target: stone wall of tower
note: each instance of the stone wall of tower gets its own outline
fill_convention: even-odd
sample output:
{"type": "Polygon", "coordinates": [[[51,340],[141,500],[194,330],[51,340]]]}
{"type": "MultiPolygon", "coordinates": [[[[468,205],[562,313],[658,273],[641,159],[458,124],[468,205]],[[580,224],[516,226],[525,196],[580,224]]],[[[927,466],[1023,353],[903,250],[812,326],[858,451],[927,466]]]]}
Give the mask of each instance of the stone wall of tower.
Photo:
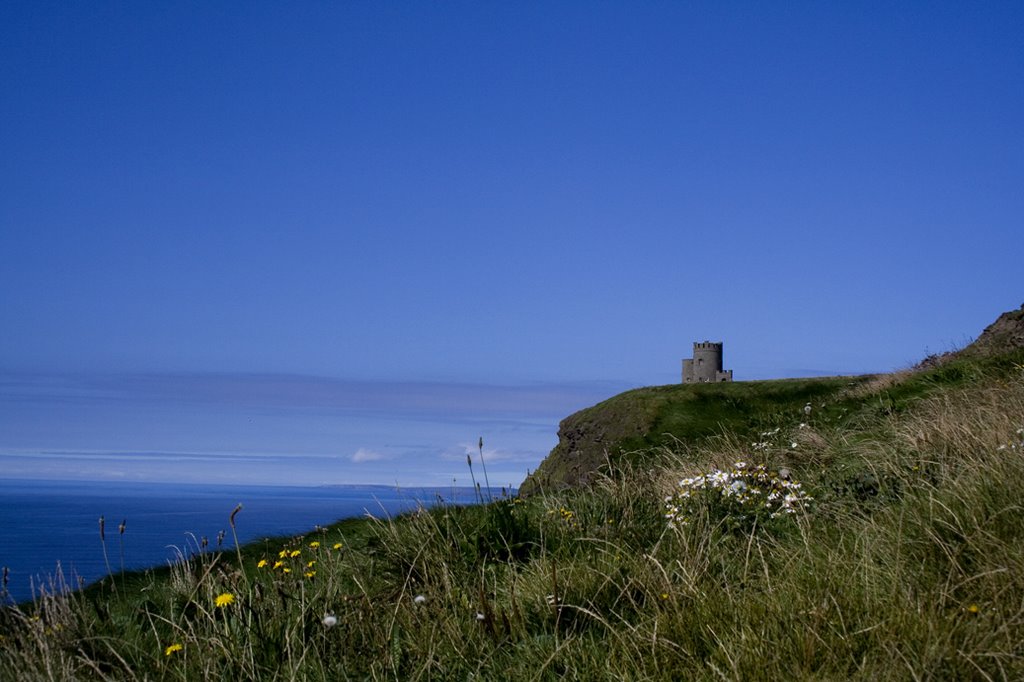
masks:
{"type": "Polygon", "coordinates": [[[682,360],[682,383],[712,383],[732,381],[733,377],[732,369],[723,371],[723,343],[717,342],[693,342],[693,358],[682,360]]]}
{"type": "Polygon", "coordinates": [[[693,359],[682,359],[682,383],[694,383],[693,370],[693,359]]]}
{"type": "Polygon", "coordinates": [[[698,382],[715,382],[717,373],[723,369],[722,358],[723,343],[706,342],[694,342],[693,347],[693,372],[694,380],[698,382]]]}

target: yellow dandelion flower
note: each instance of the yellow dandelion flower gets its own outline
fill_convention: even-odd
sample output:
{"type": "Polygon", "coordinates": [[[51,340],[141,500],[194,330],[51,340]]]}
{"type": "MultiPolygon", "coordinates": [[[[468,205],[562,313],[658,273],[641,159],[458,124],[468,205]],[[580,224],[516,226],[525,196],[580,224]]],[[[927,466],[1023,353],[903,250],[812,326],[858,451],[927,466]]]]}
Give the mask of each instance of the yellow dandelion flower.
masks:
{"type": "Polygon", "coordinates": [[[284,549],[278,553],[278,557],[282,559],[287,558],[288,554],[288,550],[284,549]]]}
{"type": "Polygon", "coordinates": [[[311,568],[317,563],[316,560],[311,560],[306,564],[307,568],[311,568]]]}
{"type": "Polygon", "coordinates": [[[338,542],[333,545],[332,549],[336,550],[340,550],[343,546],[342,543],[338,542]]]}
{"type": "Polygon", "coordinates": [[[308,571],[304,574],[306,578],[312,578],[316,573],[315,569],[314,570],[308,571]]]}
{"type": "Polygon", "coordinates": [[[291,551],[289,555],[292,559],[301,555],[301,551],[296,549],[296,550],[291,551]]]}
{"type": "Polygon", "coordinates": [[[309,547],[314,549],[319,548],[321,543],[318,541],[314,541],[309,543],[309,547]]]}
{"type": "Polygon", "coordinates": [[[292,572],[290,568],[286,567],[282,569],[282,572],[287,574],[292,572]]]}
{"type": "Polygon", "coordinates": [[[235,596],[230,593],[222,593],[216,597],[215,602],[215,607],[222,608],[229,605],[235,602],[235,596]]]}
{"type": "Polygon", "coordinates": [[[278,560],[273,564],[272,569],[276,570],[277,569],[284,565],[283,561],[278,560]]]}
{"type": "Polygon", "coordinates": [[[165,656],[170,656],[176,652],[183,650],[183,645],[179,643],[174,643],[166,647],[165,652],[165,656]]]}
{"type": "Polygon", "coordinates": [[[667,593],[662,593],[661,592],[660,597],[664,602],[664,600],[668,600],[669,596],[667,593]]]}
{"type": "Polygon", "coordinates": [[[261,559],[257,564],[257,568],[262,568],[268,565],[268,561],[265,559],[261,559]]]}
{"type": "Polygon", "coordinates": [[[968,613],[975,614],[979,613],[981,609],[980,608],[977,604],[976,604],[971,603],[966,609],[968,613]]]}

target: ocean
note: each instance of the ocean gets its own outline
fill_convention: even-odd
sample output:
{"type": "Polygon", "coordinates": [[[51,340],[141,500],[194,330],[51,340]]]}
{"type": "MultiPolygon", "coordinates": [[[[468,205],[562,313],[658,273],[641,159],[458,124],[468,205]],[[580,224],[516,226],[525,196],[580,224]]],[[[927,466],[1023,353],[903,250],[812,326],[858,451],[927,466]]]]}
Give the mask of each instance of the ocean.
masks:
{"type": "Polygon", "coordinates": [[[236,517],[236,533],[241,544],[265,537],[300,534],[341,519],[372,514],[379,517],[413,509],[420,503],[428,507],[443,499],[445,503],[469,504],[475,500],[472,488],[402,488],[361,485],[306,487],[297,486],[174,484],[0,479],[0,566],[8,569],[7,599],[19,602],[31,598],[40,585],[47,587],[58,566],[70,585],[76,586],[80,576],[87,584],[107,575],[99,529],[99,517],[105,518],[106,549],[112,571],[117,572],[121,567],[122,545],[125,570],[163,566],[175,559],[178,551],[187,552],[205,537],[215,549],[219,532],[225,531],[223,548],[233,547],[228,517],[239,503],[243,507],[236,517]],[[123,521],[126,529],[122,536],[117,529],[123,521]]]}

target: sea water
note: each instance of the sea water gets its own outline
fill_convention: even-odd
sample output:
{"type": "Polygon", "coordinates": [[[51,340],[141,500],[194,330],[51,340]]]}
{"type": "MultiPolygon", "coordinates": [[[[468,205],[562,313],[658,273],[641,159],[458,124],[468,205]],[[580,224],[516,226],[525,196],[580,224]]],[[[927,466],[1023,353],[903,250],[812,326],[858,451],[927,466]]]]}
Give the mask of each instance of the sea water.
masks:
{"type": "Polygon", "coordinates": [[[0,566],[8,568],[7,601],[24,601],[41,587],[50,590],[51,579],[59,569],[71,587],[97,580],[111,571],[128,570],[162,566],[195,549],[206,537],[210,548],[216,548],[218,535],[224,531],[223,548],[233,547],[229,518],[238,503],[243,506],[235,518],[237,537],[242,544],[259,538],[300,534],[340,519],[368,515],[381,517],[439,503],[472,504],[476,495],[471,488],[434,489],[355,485],[313,487],[216,485],[28,480],[0,480],[0,566]],[[105,519],[106,560],[98,522],[101,516],[105,519]],[[122,522],[126,525],[123,534],[118,531],[122,522]]]}

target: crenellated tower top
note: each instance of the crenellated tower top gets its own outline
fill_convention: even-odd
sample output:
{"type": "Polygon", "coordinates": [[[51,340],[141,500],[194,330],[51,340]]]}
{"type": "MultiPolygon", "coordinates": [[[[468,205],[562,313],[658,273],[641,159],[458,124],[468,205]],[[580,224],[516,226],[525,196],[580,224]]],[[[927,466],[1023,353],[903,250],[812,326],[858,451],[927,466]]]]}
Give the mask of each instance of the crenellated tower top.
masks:
{"type": "Polygon", "coordinates": [[[733,375],[732,370],[723,370],[723,342],[704,341],[693,343],[693,358],[682,360],[682,383],[712,383],[732,381],[733,375]]]}

